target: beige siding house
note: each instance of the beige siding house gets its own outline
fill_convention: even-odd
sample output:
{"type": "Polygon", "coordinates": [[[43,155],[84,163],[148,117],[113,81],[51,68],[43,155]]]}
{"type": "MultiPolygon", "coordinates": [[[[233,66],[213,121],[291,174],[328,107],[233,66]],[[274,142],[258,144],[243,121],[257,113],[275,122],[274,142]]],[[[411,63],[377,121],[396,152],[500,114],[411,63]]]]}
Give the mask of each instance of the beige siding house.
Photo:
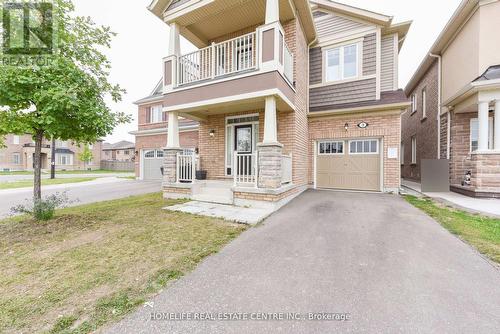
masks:
{"type": "MultiPolygon", "coordinates": [[[[137,164],[138,177],[144,178],[151,165],[147,160],[159,155],[162,162],[164,197],[186,197],[198,200],[244,205],[264,205],[279,207],[308,187],[365,190],[383,192],[399,191],[399,174],[400,115],[409,104],[403,92],[397,88],[398,54],[411,23],[392,24],[392,17],[329,1],[281,0],[231,1],[155,0],[148,9],[170,26],[169,49],[163,61],[163,79],[151,95],[139,101],[139,119],[148,120],[152,108],[160,114],[152,116],[161,124],[151,128],[141,123],[135,133],[138,145],[147,134],[166,136],[166,141],[150,141],[151,147],[137,164]],[[181,35],[200,49],[187,54],[180,54],[179,39],[181,35]],[[197,134],[196,144],[192,135],[197,134]]],[[[156,173],[160,166],[154,166],[151,172],[156,173]]]]}
{"type": "Polygon", "coordinates": [[[500,45],[498,35],[500,28],[500,0],[464,0],[457,9],[416,72],[406,87],[405,92],[416,101],[415,115],[422,114],[422,91],[428,86],[437,88],[429,90],[437,97],[425,105],[432,118],[425,122],[416,121],[417,115],[413,118],[408,116],[404,125],[409,131],[404,132],[404,146],[410,148],[410,138],[417,142],[414,147],[425,146],[420,150],[414,149],[412,162],[405,160],[405,167],[409,162],[414,166],[405,168],[406,172],[402,176],[419,180],[420,176],[418,172],[412,174],[411,170],[418,171],[421,159],[449,159],[451,190],[477,197],[500,197],[500,45]]]}
{"type": "MultiPolygon", "coordinates": [[[[6,147],[0,149],[0,171],[26,171],[33,170],[33,160],[35,149],[35,145],[30,135],[6,135],[4,142],[6,147]]],[[[102,142],[99,141],[88,147],[92,150],[93,159],[88,163],[84,163],[78,158],[85,146],[76,144],[70,141],[66,141],[56,140],[55,153],[56,170],[80,170],[87,169],[91,170],[100,169],[101,153],[101,148],[102,142]]],[[[42,169],[49,170],[51,165],[52,149],[50,140],[44,140],[42,144],[42,169]]]]}

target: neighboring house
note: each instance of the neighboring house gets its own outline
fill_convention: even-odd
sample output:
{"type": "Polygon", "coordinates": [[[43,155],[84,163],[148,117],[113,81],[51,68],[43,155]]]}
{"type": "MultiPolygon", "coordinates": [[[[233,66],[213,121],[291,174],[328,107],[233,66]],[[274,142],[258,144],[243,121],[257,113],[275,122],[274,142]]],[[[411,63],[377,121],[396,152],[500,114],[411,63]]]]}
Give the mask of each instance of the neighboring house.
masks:
{"type": "MultiPolygon", "coordinates": [[[[182,197],[247,205],[266,203],[276,208],[308,187],[397,192],[400,185],[400,168],[399,155],[401,114],[409,105],[404,93],[398,89],[398,54],[411,23],[392,24],[392,17],[325,0],[295,0],[289,1],[263,0],[229,3],[217,0],[201,4],[197,1],[182,0],[178,1],[156,0],[150,6],[151,11],[170,26],[169,52],[164,59],[163,79],[151,96],[139,101],[139,130],[135,132],[137,148],[142,140],[142,156],[160,154],[164,169],[163,185],[165,197],[182,197]],[[185,55],[180,54],[179,39],[181,35],[200,49],[185,55]],[[207,172],[208,179],[228,182],[194,182],[195,166],[207,172]],[[185,152],[187,132],[197,144],[198,156],[185,152]],[[148,124],[153,118],[158,121],[155,125],[148,124]],[[168,140],[164,142],[166,126],[168,140]]],[[[147,176],[146,158],[136,166],[141,179],[147,176]]]]}
{"type": "Polygon", "coordinates": [[[125,141],[121,141],[114,144],[108,143],[103,143],[102,148],[102,155],[101,153],[102,160],[113,161],[134,161],[135,157],[135,145],[133,142],[125,141]]]}
{"type": "MultiPolygon", "coordinates": [[[[35,145],[30,135],[6,135],[4,143],[6,148],[0,148],[0,170],[9,170],[14,171],[33,170],[33,162],[35,145]]],[[[83,145],[78,145],[69,141],[64,141],[56,140],[55,154],[56,169],[61,170],[67,170],[100,169],[101,149],[102,142],[99,141],[90,146],[93,156],[92,161],[85,163],[79,160],[79,155],[84,149],[83,145]]],[[[42,169],[50,169],[52,152],[51,145],[51,141],[45,139],[42,145],[42,169]]]]}
{"type": "Polygon", "coordinates": [[[405,91],[412,101],[412,109],[403,115],[403,137],[402,144],[404,155],[402,177],[419,181],[421,174],[421,159],[449,159],[451,190],[477,197],[500,197],[500,46],[498,34],[500,30],[500,0],[466,0],[461,3],[408,84],[405,91]],[[467,172],[471,173],[470,186],[465,181],[467,172]]]}

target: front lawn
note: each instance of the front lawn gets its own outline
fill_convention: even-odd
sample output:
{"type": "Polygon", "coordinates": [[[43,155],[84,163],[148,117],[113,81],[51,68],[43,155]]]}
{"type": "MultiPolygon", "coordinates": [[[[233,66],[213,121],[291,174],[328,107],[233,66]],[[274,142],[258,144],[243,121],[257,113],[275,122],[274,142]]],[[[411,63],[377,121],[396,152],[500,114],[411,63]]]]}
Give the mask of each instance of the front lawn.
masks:
{"type": "MultiPolygon", "coordinates": [[[[67,184],[72,183],[77,183],[96,180],[94,179],[98,179],[94,177],[82,177],[78,178],[46,179],[42,179],[42,185],[46,186],[49,185],[67,184]]],[[[5,182],[0,183],[0,190],[5,189],[11,189],[20,188],[33,187],[33,180],[19,180],[21,181],[5,182]]]]}
{"type": "Polygon", "coordinates": [[[33,174],[33,172],[27,171],[0,171],[0,175],[28,175],[33,174]]]}
{"type": "Polygon", "coordinates": [[[33,221],[25,217],[16,217],[0,222],[0,332],[16,332],[89,333],[109,322],[117,320],[141,305],[149,298],[175,280],[191,270],[205,257],[216,252],[247,228],[218,219],[162,210],[164,206],[179,203],[180,201],[164,201],[160,194],[150,194],[64,209],[59,211],[54,219],[43,223],[33,221]]]}
{"type": "Polygon", "coordinates": [[[413,196],[405,196],[407,201],[416,207],[422,210],[437,221],[452,233],[458,235],[459,237],[473,246],[479,251],[498,263],[500,263],[500,219],[489,218],[480,215],[476,215],[446,207],[428,198],[420,198],[413,196]]]}
{"type": "Polygon", "coordinates": [[[131,174],[129,173],[134,173],[134,171],[118,171],[110,170],[100,169],[98,170],[90,170],[92,171],[86,170],[76,170],[60,171],[56,171],[56,175],[59,174],[121,174],[126,173],[131,174]]]}

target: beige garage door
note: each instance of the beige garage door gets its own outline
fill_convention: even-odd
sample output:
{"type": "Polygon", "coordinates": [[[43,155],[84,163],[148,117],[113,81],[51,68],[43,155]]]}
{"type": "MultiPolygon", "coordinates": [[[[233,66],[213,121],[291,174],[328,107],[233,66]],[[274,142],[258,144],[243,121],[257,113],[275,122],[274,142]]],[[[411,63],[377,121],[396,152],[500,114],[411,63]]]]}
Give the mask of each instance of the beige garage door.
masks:
{"type": "Polygon", "coordinates": [[[340,141],[322,141],[317,144],[316,169],[316,183],[318,188],[330,188],[352,190],[359,190],[380,191],[381,164],[379,139],[358,139],[360,140],[340,141]]]}

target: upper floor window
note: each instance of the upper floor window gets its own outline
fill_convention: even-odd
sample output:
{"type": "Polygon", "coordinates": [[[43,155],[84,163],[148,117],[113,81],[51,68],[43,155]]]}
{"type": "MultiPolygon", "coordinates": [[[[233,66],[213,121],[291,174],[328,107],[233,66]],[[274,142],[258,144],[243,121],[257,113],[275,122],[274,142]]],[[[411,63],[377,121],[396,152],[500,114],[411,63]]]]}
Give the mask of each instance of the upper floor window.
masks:
{"type": "Polygon", "coordinates": [[[417,111],[417,98],[416,94],[412,94],[411,97],[411,114],[412,114],[417,111]]]}
{"type": "Polygon", "coordinates": [[[328,82],[354,78],[358,77],[359,55],[359,48],[358,43],[341,46],[326,50],[325,55],[325,80],[328,82]]]}
{"type": "Polygon", "coordinates": [[[56,147],[59,148],[68,148],[68,142],[66,141],[56,140],[56,147]]]}
{"type": "Polygon", "coordinates": [[[416,136],[412,136],[411,139],[411,164],[416,164],[417,162],[417,151],[416,153],[417,147],[417,141],[416,136]]]}
{"type": "Polygon", "coordinates": [[[17,165],[21,164],[21,157],[20,153],[13,153],[12,158],[12,162],[17,165]]]}
{"type": "Polygon", "coordinates": [[[422,91],[422,118],[426,118],[427,117],[426,112],[427,101],[426,100],[426,90],[425,87],[422,91]]]}
{"type": "Polygon", "coordinates": [[[18,145],[20,142],[20,136],[18,135],[14,135],[13,138],[13,144],[18,145]]]}
{"type": "Polygon", "coordinates": [[[163,121],[163,106],[161,105],[151,106],[149,113],[149,123],[158,123],[163,121]]]}
{"type": "MultiPolygon", "coordinates": [[[[475,118],[470,120],[470,151],[472,152],[477,151],[478,147],[479,123],[477,118],[475,118]]],[[[488,147],[489,149],[493,149],[493,118],[491,117],[489,118],[488,135],[488,147]]]]}

